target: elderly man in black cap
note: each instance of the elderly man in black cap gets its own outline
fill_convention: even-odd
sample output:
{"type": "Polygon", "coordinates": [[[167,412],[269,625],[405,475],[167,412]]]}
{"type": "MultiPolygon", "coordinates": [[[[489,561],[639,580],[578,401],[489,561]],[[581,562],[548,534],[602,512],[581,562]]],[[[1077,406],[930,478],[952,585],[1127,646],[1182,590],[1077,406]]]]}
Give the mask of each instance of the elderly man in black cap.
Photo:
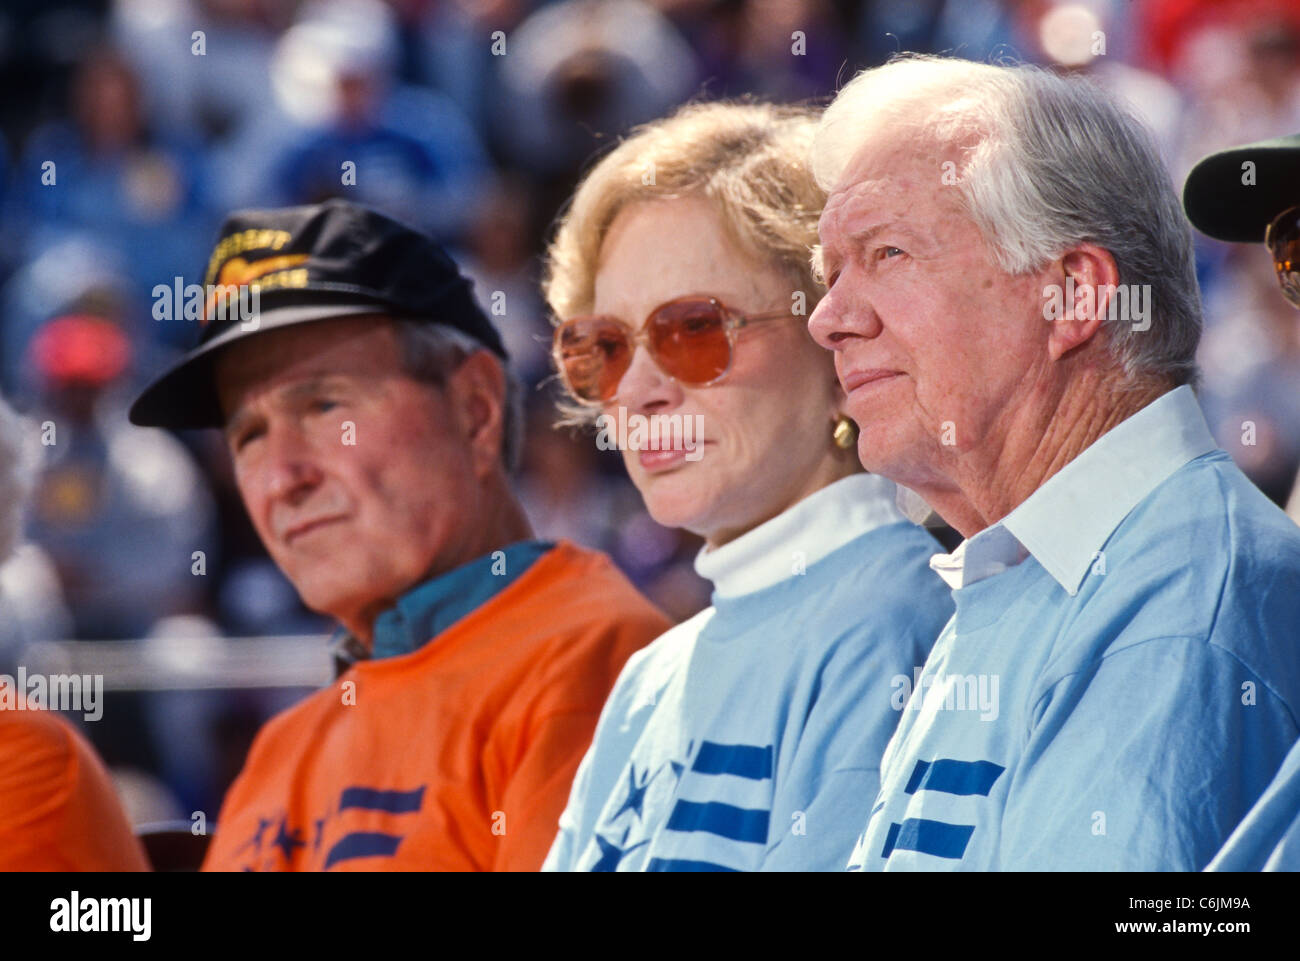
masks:
{"type": "MultiPolygon", "coordinates": [[[[1203,233],[1224,242],[1263,244],[1268,250],[1285,300],[1300,310],[1300,133],[1218,151],[1201,159],[1190,172],[1184,186],[1183,203],[1189,221],[1203,233]]],[[[1300,478],[1298,474],[1286,506],[1287,513],[1300,524],[1300,478]]]]}
{"type": "MultiPolygon", "coordinates": [[[[1191,169],[1184,187],[1183,205],[1189,219],[1202,233],[1222,241],[1242,243],[1262,243],[1269,251],[1284,299],[1300,310],[1300,133],[1219,151],[1203,158],[1191,169]]],[[[1288,514],[1300,524],[1300,475],[1297,479],[1286,506],[1288,514]]]]}
{"type": "MultiPolygon", "coordinates": [[[[1286,301],[1300,309],[1300,133],[1220,151],[1201,159],[1190,173],[1184,187],[1183,204],[1191,223],[1202,232],[1221,241],[1265,244],[1271,257],[1286,301]]],[[[1206,870],[1215,871],[1272,870],[1300,871],[1300,743],[1288,755],[1272,783],[1206,870]]],[[[1300,501],[1300,478],[1288,509],[1294,518],[1300,501]]],[[[1294,645],[1295,636],[1277,640],[1294,645]]]]}
{"type": "Polygon", "coordinates": [[[308,605],[342,624],[337,651],[347,665],[336,682],[269,722],[225,801],[204,868],[220,870],[535,869],[540,866],[606,695],[624,661],[669,625],[602,554],[536,540],[506,476],[517,455],[517,413],[500,337],[472,297],[470,284],[443,251],[423,235],[364,207],[333,200],[322,205],[236,213],[228,219],[207,269],[207,314],[200,345],[141,394],[130,415],[141,426],[223,428],[242,497],[264,545],[308,605]]]}

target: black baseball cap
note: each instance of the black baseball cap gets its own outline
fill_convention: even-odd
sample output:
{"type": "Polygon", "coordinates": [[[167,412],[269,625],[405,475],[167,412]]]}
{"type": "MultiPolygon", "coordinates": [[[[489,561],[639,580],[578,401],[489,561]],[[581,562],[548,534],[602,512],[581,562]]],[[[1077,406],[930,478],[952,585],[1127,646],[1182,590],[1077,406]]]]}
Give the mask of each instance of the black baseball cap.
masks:
{"type": "Polygon", "coordinates": [[[1279,213],[1300,203],[1300,133],[1219,151],[1200,160],[1189,173],[1183,191],[1184,209],[1191,223],[1200,231],[1214,238],[1235,242],[1263,242],[1266,228],[1279,213]],[[1252,182],[1243,182],[1249,169],[1243,167],[1246,162],[1253,163],[1252,182]]]}
{"type": "Polygon", "coordinates": [[[236,341],[286,326],[339,317],[369,314],[444,325],[463,331],[505,360],[506,351],[498,333],[472,295],[472,285],[440,245],[418,231],[365,206],[333,198],[320,204],[274,209],[236,211],[225,220],[203,276],[204,306],[198,345],[148,386],[132,405],[128,416],[135,425],[174,428],[220,427],[223,421],[213,377],[213,358],[219,350],[236,341]],[[258,312],[251,322],[238,308],[250,306],[252,289],[256,288],[258,312]],[[222,296],[223,285],[242,285],[238,296],[222,296]]]}

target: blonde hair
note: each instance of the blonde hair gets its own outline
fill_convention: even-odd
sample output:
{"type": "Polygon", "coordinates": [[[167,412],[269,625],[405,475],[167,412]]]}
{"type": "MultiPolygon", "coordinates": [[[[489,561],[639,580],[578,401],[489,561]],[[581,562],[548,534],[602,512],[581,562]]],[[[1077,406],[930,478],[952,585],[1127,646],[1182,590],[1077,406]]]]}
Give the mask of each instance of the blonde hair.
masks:
{"type": "MultiPolygon", "coordinates": [[[[826,194],[817,183],[810,168],[811,147],[820,114],[820,108],[754,102],[712,102],[685,105],[669,117],[638,127],[587,174],[563,214],[547,254],[542,290],[555,322],[591,311],[602,244],[617,214],[633,203],[698,195],[714,204],[727,234],[743,252],[786,273],[805,297],[809,314],[823,292],[812,271],[810,259],[826,194]]],[[[589,408],[561,402],[565,423],[589,422],[596,413],[589,408]]]]}

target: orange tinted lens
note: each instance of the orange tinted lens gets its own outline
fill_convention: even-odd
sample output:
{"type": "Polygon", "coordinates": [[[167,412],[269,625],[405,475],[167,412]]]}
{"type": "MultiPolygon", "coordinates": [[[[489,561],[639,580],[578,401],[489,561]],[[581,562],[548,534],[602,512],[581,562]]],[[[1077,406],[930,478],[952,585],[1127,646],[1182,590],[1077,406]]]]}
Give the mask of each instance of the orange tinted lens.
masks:
{"type": "Polygon", "coordinates": [[[706,299],[677,301],[660,307],[649,321],[649,342],[651,351],[662,370],[680,382],[689,385],[703,385],[715,380],[728,370],[731,356],[731,345],[726,333],[724,315],[716,302],[706,299]]]}
{"type": "Polygon", "coordinates": [[[613,398],[619,382],[629,366],[631,353],[627,329],[618,322],[609,318],[594,317],[574,319],[563,324],[556,330],[555,343],[558,363],[567,385],[574,395],[582,400],[595,403],[613,398]]]}
{"type": "Polygon", "coordinates": [[[1300,308],[1300,207],[1293,207],[1279,215],[1269,226],[1266,237],[1284,296],[1293,304],[1300,308]]]}

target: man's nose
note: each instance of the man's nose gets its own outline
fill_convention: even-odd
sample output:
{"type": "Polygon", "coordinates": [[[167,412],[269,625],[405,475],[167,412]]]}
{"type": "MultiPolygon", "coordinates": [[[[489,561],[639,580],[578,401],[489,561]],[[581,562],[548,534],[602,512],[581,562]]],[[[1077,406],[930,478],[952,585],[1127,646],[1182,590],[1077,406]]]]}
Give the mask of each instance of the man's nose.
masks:
{"type": "Polygon", "coordinates": [[[310,446],[297,430],[290,429],[268,431],[268,462],[266,482],[266,493],[269,498],[296,503],[318,485],[323,475],[317,464],[315,454],[310,446]]]}
{"type": "Polygon", "coordinates": [[[616,404],[624,405],[632,412],[651,413],[674,408],[682,402],[683,397],[680,385],[660,368],[647,349],[639,345],[634,350],[629,367],[619,382],[614,400],[616,404]]]}
{"type": "Polygon", "coordinates": [[[879,335],[882,329],[880,318],[868,300],[861,296],[856,297],[841,280],[841,289],[828,291],[808,319],[808,330],[815,342],[825,349],[834,351],[842,349],[855,337],[873,338],[879,335]]]}

